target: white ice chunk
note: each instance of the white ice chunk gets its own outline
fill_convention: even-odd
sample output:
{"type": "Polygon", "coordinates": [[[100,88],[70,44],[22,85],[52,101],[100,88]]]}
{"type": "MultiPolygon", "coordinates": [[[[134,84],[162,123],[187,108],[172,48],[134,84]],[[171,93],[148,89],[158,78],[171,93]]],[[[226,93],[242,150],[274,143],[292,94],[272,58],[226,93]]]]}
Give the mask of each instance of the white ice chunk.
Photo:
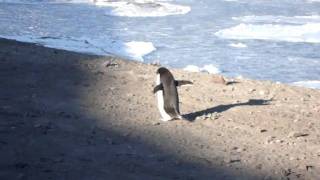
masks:
{"type": "Polygon", "coordinates": [[[320,81],[318,80],[311,80],[313,81],[309,80],[311,81],[300,81],[292,83],[292,85],[297,86],[311,88],[316,89],[320,89],[320,81]]]}

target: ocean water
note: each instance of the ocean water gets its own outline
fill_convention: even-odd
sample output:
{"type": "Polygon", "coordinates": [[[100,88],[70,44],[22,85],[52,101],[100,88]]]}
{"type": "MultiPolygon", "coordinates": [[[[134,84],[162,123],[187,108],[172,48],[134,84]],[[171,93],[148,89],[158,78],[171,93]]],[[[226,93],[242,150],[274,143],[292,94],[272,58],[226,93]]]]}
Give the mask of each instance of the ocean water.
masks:
{"type": "Polygon", "coordinates": [[[263,80],[269,80],[313,88],[320,88],[320,0],[314,0],[196,0],[127,0],[123,1],[89,0],[0,0],[0,37],[41,44],[45,46],[102,55],[115,55],[147,63],[158,62],[165,66],[184,69],[190,71],[205,71],[211,73],[221,73],[229,77],[243,76],[241,77],[263,80]]]}

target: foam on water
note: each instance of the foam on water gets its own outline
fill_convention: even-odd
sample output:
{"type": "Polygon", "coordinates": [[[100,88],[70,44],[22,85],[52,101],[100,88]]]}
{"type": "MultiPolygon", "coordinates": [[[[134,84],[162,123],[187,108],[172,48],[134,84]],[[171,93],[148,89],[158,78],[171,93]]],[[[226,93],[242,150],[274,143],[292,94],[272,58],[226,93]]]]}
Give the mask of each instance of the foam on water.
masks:
{"type": "Polygon", "coordinates": [[[314,3],[319,3],[320,1],[320,0],[307,0],[307,2],[314,3]]]}
{"type": "Polygon", "coordinates": [[[151,42],[144,42],[134,41],[125,43],[120,41],[108,40],[104,40],[104,41],[92,39],[88,40],[88,38],[77,38],[79,39],[68,37],[44,37],[22,36],[0,36],[2,38],[10,39],[19,41],[39,44],[48,47],[67,50],[71,51],[87,53],[98,55],[115,55],[126,58],[134,60],[143,61],[143,56],[150,53],[156,49],[151,42]]]}
{"type": "Polygon", "coordinates": [[[205,65],[202,67],[201,68],[195,65],[187,65],[183,70],[191,72],[206,72],[210,74],[217,74],[222,72],[217,68],[217,67],[212,64],[207,64],[209,65],[205,65]]]}
{"type": "Polygon", "coordinates": [[[231,47],[238,48],[247,48],[247,45],[243,43],[232,43],[228,45],[231,47]]]}
{"type": "Polygon", "coordinates": [[[156,49],[151,42],[146,42],[132,41],[130,42],[125,43],[126,47],[125,51],[126,51],[127,55],[128,54],[134,59],[138,60],[143,61],[143,56],[152,52],[153,51],[157,50],[156,49]]]}
{"type": "Polygon", "coordinates": [[[113,8],[105,14],[115,16],[138,17],[158,17],[172,15],[186,14],[187,13],[192,9],[188,6],[179,5],[165,2],[157,1],[145,1],[139,0],[141,1],[135,0],[137,1],[118,1],[114,2],[104,1],[97,1],[96,0],[95,5],[99,6],[110,7],[113,8]]]}
{"type": "Polygon", "coordinates": [[[292,24],[302,25],[308,23],[320,23],[320,17],[319,15],[301,16],[294,16],[290,17],[286,16],[277,16],[267,15],[265,16],[248,16],[236,17],[232,17],[233,20],[240,21],[246,23],[255,23],[274,24],[280,24],[278,23],[287,24],[292,24]]]}
{"type": "Polygon", "coordinates": [[[200,68],[198,66],[192,65],[187,65],[183,70],[191,72],[200,72],[200,68]]]}
{"type": "Polygon", "coordinates": [[[272,16],[274,15],[257,16],[251,15],[253,16],[232,17],[233,20],[242,22],[239,25],[226,29],[221,30],[215,33],[216,36],[227,39],[248,39],[271,40],[276,41],[299,42],[316,43],[320,43],[320,15],[300,16],[272,16]]]}
{"type": "Polygon", "coordinates": [[[0,3],[7,3],[24,4],[37,4],[41,3],[43,4],[60,3],[91,3],[91,4],[95,1],[93,0],[48,0],[44,1],[34,0],[0,0],[0,3]]]}
{"type": "Polygon", "coordinates": [[[278,41],[299,42],[316,43],[320,43],[320,23],[310,23],[302,25],[283,25],[265,24],[261,25],[249,24],[244,24],[242,23],[236,26],[226,29],[221,30],[215,33],[215,35],[221,38],[230,39],[254,39],[267,40],[278,41]]]}
{"type": "Polygon", "coordinates": [[[320,81],[316,80],[312,80],[314,81],[300,81],[292,83],[292,85],[297,86],[311,88],[316,89],[320,89],[320,81]]]}

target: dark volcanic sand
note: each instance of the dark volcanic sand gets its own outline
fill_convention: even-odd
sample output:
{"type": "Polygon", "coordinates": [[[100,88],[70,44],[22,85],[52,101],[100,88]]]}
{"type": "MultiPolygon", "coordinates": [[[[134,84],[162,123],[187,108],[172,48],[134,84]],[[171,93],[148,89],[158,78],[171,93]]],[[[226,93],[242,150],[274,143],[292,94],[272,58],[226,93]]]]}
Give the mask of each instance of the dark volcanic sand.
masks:
{"type": "Polygon", "coordinates": [[[52,179],[57,180],[134,179],[138,180],[171,179],[294,179],[320,179],[320,91],[267,82],[239,79],[227,85],[217,83],[218,76],[201,73],[190,73],[179,70],[171,70],[176,78],[194,81],[193,87],[179,87],[182,114],[191,121],[181,121],[161,122],[159,113],[156,106],[156,99],[152,92],[157,66],[148,65],[116,58],[94,56],[47,48],[35,45],[0,39],[0,179],[52,179]]]}

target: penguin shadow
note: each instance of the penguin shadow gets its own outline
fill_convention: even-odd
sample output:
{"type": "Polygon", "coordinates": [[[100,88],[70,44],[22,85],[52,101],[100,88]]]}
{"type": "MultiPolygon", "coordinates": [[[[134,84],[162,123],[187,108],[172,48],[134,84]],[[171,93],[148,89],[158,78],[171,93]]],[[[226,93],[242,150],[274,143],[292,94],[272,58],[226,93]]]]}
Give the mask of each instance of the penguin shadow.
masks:
{"type": "Polygon", "coordinates": [[[254,106],[269,105],[269,103],[273,100],[271,99],[266,100],[264,99],[250,99],[246,102],[242,103],[229,104],[225,105],[220,105],[210,108],[194,112],[182,115],[184,119],[191,122],[195,120],[197,117],[216,112],[219,113],[226,111],[234,107],[241,106],[254,106]]]}

